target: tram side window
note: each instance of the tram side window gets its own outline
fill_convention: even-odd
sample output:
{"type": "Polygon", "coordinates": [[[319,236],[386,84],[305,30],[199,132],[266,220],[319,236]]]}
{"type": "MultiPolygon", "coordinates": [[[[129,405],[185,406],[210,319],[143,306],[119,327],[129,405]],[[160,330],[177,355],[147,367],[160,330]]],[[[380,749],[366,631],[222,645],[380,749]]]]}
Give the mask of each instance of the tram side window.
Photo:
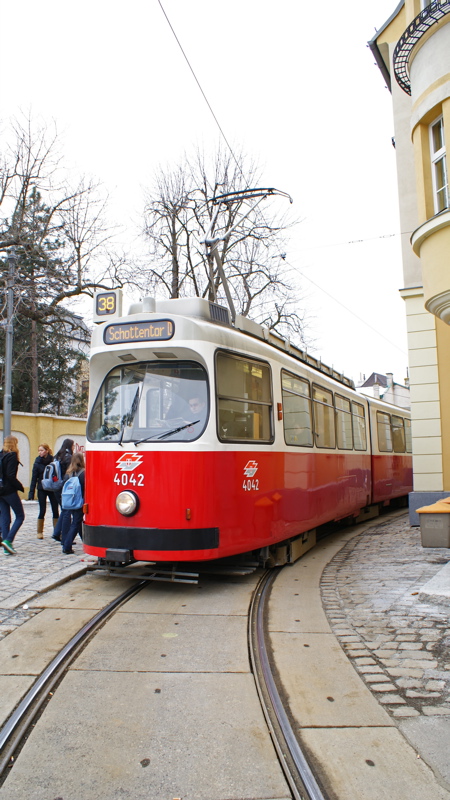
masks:
{"type": "Polygon", "coordinates": [[[383,412],[377,411],[377,423],[378,445],[380,452],[392,452],[393,447],[392,442],[390,419],[390,415],[383,412]]]}
{"type": "Polygon", "coordinates": [[[404,419],[405,432],[405,436],[406,452],[412,453],[412,441],[411,424],[411,420],[407,418],[404,419]]]}
{"type": "Polygon", "coordinates": [[[391,419],[393,448],[395,453],[404,453],[406,449],[405,440],[405,432],[403,422],[403,418],[399,416],[392,415],[391,419]]]}
{"type": "Polygon", "coordinates": [[[355,450],[367,450],[367,443],[366,426],[364,406],[358,403],[354,402],[352,404],[352,418],[353,428],[354,446],[355,450]]]}
{"type": "Polygon", "coordinates": [[[292,374],[282,371],[281,377],[282,381],[283,419],[285,440],[286,444],[300,446],[313,446],[312,420],[310,389],[310,385],[308,381],[292,374]]]}
{"type": "Polygon", "coordinates": [[[318,386],[313,386],[314,429],[316,446],[322,448],[335,448],[335,418],[332,392],[318,386]]]}
{"type": "Polygon", "coordinates": [[[219,439],[223,441],[253,441],[268,442],[272,440],[272,399],[270,366],[265,363],[218,351],[216,358],[216,377],[219,439]]]}
{"type": "Polygon", "coordinates": [[[336,421],[337,447],[340,449],[349,450],[353,449],[352,425],[351,406],[350,401],[346,398],[336,395],[335,394],[336,421]]]}

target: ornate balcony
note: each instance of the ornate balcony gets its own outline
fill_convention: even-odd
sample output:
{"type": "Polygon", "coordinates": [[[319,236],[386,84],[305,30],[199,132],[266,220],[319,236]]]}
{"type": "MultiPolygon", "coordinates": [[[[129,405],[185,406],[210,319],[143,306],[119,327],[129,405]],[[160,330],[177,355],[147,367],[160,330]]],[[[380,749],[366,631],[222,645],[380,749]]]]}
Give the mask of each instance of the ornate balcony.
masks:
{"type": "Polygon", "coordinates": [[[410,24],[397,43],[394,51],[393,60],[394,73],[397,81],[400,86],[407,94],[411,95],[411,85],[409,76],[408,65],[411,52],[416,44],[428,30],[445,16],[450,14],[450,0],[435,0],[427,6],[420,13],[410,24]]]}

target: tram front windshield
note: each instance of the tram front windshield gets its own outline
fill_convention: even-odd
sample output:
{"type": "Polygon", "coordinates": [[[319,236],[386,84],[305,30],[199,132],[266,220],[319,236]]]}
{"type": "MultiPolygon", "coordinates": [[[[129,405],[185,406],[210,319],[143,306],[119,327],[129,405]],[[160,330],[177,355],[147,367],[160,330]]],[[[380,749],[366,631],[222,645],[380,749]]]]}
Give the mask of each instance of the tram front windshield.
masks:
{"type": "Polygon", "coordinates": [[[195,362],[179,362],[174,363],[142,362],[115,368],[106,376],[90,413],[87,428],[88,440],[120,443],[133,442],[137,444],[147,441],[163,442],[188,441],[198,438],[206,426],[209,411],[207,375],[203,367],[195,362]]]}

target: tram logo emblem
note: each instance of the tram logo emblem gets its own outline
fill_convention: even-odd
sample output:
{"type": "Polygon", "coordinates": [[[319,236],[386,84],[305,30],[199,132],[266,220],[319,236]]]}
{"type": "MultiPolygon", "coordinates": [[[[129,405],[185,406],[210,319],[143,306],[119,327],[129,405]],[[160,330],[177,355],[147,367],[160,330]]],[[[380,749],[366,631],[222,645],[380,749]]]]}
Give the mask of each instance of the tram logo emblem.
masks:
{"type": "Polygon", "coordinates": [[[246,466],[244,468],[244,476],[248,478],[253,478],[256,473],[258,469],[258,463],[252,460],[247,462],[246,466]]]}
{"type": "Polygon", "coordinates": [[[139,453],[132,452],[130,453],[125,453],[117,460],[116,464],[116,468],[120,470],[128,472],[132,471],[142,464],[143,459],[143,455],[139,453]]]}

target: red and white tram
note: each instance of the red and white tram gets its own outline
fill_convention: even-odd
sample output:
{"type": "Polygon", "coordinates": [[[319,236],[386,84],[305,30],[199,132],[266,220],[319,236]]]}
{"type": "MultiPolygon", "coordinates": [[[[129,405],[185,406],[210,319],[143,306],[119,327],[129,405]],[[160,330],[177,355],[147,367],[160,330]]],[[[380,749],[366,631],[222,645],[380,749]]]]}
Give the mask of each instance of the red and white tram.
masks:
{"type": "Polygon", "coordinates": [[[90,377],[91,405],[87,429],[87,449],[84,550],[110,564],[128,564],[134,561],[167,562],[200,562],[257,551],[262,564],[293,560],[315,543],[315,528],[328,522],[363,515],[367,510],[406,496],[412,489],[410,418],[408,411],[356,394],[351,382],[261,326],[238,316],[232,326],[227,309],[199,298],[156,301],[148,297],[127,316],[112,315],[93,332],[90,377]]]}

